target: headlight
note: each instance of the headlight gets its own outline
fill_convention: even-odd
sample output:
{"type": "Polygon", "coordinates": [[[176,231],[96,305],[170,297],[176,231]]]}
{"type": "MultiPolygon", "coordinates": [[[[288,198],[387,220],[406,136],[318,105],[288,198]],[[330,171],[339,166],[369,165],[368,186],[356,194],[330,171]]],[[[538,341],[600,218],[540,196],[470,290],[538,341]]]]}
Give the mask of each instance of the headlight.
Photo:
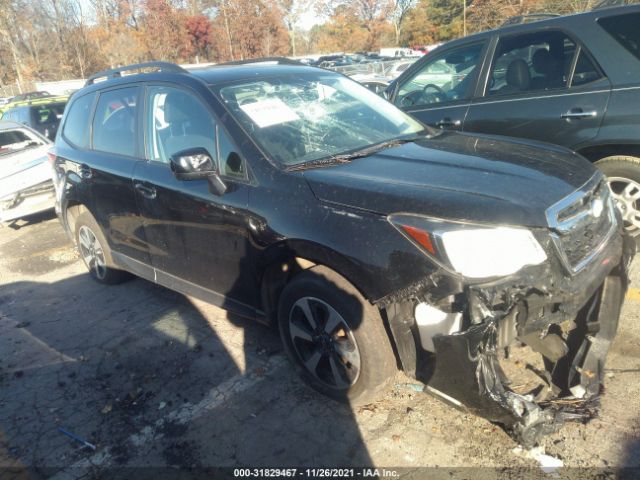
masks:
{"type": "Polygon", "coordinates": [[[499,226],[495,227],[442,221],[416,215],[391,215],[388,220],[406,237],[425,251],[425,253],[446,269],[472,279],[478,279],[510,275],[529,265],[539,265],[548,257],[529,229],[499,226]]]}

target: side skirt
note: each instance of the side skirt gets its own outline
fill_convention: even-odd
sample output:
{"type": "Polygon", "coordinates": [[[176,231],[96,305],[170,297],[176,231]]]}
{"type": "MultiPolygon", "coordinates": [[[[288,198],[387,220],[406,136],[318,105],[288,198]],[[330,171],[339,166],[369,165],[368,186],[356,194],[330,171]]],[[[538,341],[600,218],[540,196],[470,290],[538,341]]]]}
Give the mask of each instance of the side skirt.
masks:
{"type": "Polygon", "coordinates": [[[208,289],[160,270],[156,269],[151,266],[132,258],[117,252],[111,252],[112,257],[117,266],[138,276],[147,280],[189,296],[192,296],[206,302],[224,309],[233,313],[265,324],[269,324],[268,320],[264,312],[214,291],[208,289]]]}

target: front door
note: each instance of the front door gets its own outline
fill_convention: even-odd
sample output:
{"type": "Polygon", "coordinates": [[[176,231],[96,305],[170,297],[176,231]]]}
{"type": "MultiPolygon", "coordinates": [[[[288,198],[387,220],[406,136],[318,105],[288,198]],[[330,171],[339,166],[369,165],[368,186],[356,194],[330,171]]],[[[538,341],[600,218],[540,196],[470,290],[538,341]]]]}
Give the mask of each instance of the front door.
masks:
{"type": "Polygon", "coordinates": [[[463,125],[481,65],[486,42],[482,41],[445,50],[421,62],[400,78],[392,99],[394,104],[427,125],[442,129],[461,130],[463,125]]]}
{"type": "Polygon", "coordinates": [[[469,109],[464,126],[464,131],[512,136],[544,141],[574,148],[596,136],[605,113],[609,97],[610,85],[607,79],[596,66],[588,52],[564,32],[552,30],[524,33],[501,38],[494,54],[484,96],[475,100],[469,109]]]}
{"type": "Polygon", "coordinates": [[[249,186],[246,165],[227,135],[200,97],[191,91],[169,86],[149,86],[146,90],[145,132],[147,161],[137,165],[134,175],[134,186],[153,265],[161,283],[175,282],[174,289],[183,290],[193,287],[213,296],[206,299],[232,309],[243,305],[258,306],[259,294],[252,275],[246,216],[249,186]],[[179,151],[197,147],[205,148],[218,164],[227,189],[224,194],[216,194],[207,179],[177,180],[170,167],[169,159],[179,151]]]}

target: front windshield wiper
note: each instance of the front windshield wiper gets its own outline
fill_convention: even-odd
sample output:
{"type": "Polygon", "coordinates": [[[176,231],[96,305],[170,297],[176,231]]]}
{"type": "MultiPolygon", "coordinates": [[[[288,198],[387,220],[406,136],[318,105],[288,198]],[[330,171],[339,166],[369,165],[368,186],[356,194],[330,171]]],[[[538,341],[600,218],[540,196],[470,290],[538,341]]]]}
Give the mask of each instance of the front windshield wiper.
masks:
{"type": "Polygon", "coordinates": [[[416,141],[425,137],[421,134],[406,138],[402,138],[390,140],[372,145],[350,153],[334,155],[324,158],[305,162],[288,167],[285,171],[294,171],[333,165],[343,163],[347,163],[355,159],[367,157],[379,151],[395,146],[416,141]]]}

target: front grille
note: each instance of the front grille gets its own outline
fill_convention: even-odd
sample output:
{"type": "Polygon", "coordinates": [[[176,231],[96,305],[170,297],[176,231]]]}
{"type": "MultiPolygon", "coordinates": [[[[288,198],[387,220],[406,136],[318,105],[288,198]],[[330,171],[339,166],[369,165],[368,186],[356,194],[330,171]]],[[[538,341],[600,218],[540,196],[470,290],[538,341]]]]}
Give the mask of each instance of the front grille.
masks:
{"type": "Polygon", "coordinates": [[[602,176],[598,174],[580,189],[554,205],[547,212],[547,217],[555,244],[564,263],[571,272],[576,273],[587,265],[595,256],[611,235],[615,229],[615,211],[609,188],[602,176]]]}

